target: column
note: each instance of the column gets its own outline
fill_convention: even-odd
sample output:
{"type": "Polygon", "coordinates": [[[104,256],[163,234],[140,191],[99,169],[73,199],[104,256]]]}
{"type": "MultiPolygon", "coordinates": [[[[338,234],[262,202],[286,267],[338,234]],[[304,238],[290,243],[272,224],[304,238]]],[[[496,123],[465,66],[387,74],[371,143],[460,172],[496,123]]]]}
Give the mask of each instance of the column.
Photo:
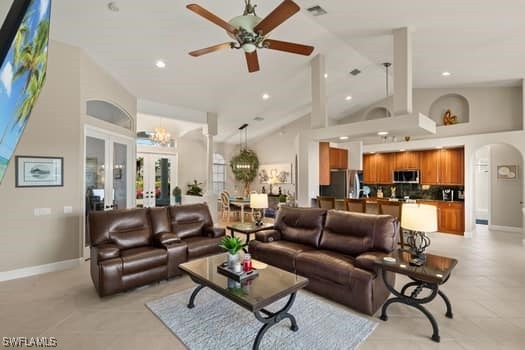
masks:
{"type": "Polygon", "coordinates": [[[394,40],[394,57],[393,61],[394,69],[394,84],[393,107],[394,116],[398,116],[410,114],[412,113],[412,45],[412,36],[409,28],[406,27],[393,30],[394,40]]]}
{"type": "Polygon", "coordinates": [[[325,55],[319,54],[313,58],[311,62],[311,81],[312,101],[311,124],[311,129],[324,128],[328,126],[327,106],[326,87],[326,77],[325,79],[326,70],[325,55]]]}
{"type": "Polygon", "coordinates": [[[217,195],[213,191],[213,159],[214,151],[213,136],[217,135],[218,127],[218,114],[209,112],[207,114],[207,123],[203,129],[203,134],[205,135],[207,143],[206,165],[206,192],[205,194],[207,203],[214,221],[215,223],[217,219],[217,195]]]}

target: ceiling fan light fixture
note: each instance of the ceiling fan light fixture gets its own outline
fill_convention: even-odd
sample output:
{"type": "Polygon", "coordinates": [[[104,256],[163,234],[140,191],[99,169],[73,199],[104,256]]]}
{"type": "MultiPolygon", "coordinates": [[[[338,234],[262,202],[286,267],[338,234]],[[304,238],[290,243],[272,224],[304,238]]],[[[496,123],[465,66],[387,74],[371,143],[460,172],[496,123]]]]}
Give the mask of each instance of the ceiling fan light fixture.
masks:
{"type": "Polygon", "coordinates": [[[255,44],[251,43],[246,43],[242,45],[243,50],[247,53],[254,53],[252,52],[256,51],[257,47],[255,44]]]}

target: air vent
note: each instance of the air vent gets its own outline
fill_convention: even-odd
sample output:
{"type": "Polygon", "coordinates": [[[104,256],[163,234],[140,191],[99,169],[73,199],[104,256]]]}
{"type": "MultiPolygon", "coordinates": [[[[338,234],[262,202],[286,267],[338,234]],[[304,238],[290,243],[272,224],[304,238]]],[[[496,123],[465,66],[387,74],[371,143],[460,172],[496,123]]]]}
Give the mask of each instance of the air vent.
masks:
{"type": "Polygon", "coordinates": [[[321,6],[318,5],[311,7],[306,10],[311,13],[314,16],[319,16],[327,14],[327,11],[322,8],[321,6]]]}
{"type": "Polygon", "coordinates": [[[259,116],[257,117],[255,117],[254,120],[257,121],[264,121],[264,118],[259,116]]]}
{"type": "Polygon", "coordinates": [[[351,75],[356,76],[360,74],[361,72],[361,70],[360,70],[356,68],[357,69],[354,69],[351,71],[350,72],[351,75]]]}

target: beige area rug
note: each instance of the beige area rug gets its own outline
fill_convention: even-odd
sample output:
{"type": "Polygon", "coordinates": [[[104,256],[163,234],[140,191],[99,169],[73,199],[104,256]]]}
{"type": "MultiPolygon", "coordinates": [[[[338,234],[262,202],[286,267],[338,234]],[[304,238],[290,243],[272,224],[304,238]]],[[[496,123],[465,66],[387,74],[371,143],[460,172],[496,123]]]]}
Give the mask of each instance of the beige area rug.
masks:
{"type": "MultiPolygon", "coordinates": [[[[191,350],[235,349],[251,349],[258,331],[262,325],[252,313],[205,287],[196,297],[194,309],[188,309],[187,305],[192,289],[170,295],[161,299],[146,303],[147,307],[191,350]]],[[[290,331],[290,321],[286,319],[268,330],[262,340],[260,349],[318,349],[355,349],[377,328],[377,323],[359,315],[342,306],[327,301],[309,292],[299,291],[290,312],[296,318],[299,328],[297,332],[290,331]]],[[[266,308],[275,311],[284,306],[288,297],[266,308]]]]}

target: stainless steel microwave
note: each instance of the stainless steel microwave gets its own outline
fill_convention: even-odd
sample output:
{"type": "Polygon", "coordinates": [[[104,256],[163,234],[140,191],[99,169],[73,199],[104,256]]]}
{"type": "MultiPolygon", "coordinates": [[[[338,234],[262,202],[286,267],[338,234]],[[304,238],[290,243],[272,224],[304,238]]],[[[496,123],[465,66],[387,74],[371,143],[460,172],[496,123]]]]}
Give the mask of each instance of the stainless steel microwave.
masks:
{"type": "Polygon", "coordinates": [[[415,169],[408,169],[404,170],[394,170],[393,173],[393,182],[396,183],[419,183],[419,170],[415,169]]]}

